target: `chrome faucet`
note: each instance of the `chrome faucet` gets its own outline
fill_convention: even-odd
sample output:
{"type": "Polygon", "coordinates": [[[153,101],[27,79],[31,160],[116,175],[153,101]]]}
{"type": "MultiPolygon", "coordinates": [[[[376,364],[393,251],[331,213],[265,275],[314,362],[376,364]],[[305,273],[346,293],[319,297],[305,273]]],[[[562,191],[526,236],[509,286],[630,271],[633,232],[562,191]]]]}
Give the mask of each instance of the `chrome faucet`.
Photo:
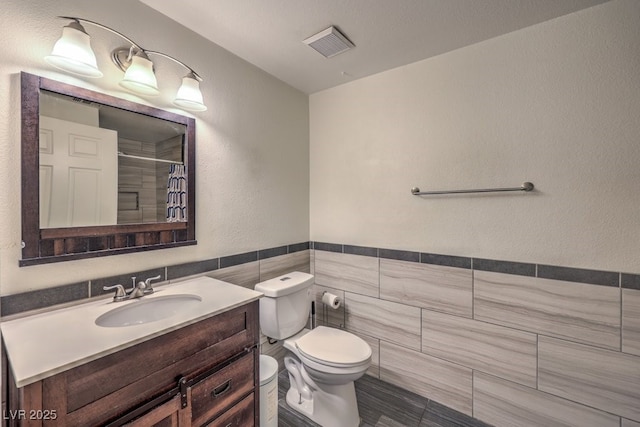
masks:
{"type": "Polygon", "coordinates": [[[112,286],[103,286],[104,291],[115,289],[115,294],[113,298],[114,302],[124,301],[125,300],[139,298],[145,295],[152,294],[154,291],[151,284],[152,281],[160,279],[162,275],[159,275],[154,277],[148,278],[143,282],[142,280],[136,284],[136,276],[131,277],[132,281],[132,288],[126,291],[120,283],[112,286]]]}
{"type": "Polygon", "coordinates": [[[139,282],[136,286],[135,281],[135,277],[132,277],[134,285],[132,289],[125,291],[124,287],[120,283],[112,286],[104,286],[102,289],[106,291],[115,289],[115,294],[113,298],[113,302],[126,301],[124,300],[139,298],[145,295],[145,290],[146,286],[144,282],[139,282]]]}

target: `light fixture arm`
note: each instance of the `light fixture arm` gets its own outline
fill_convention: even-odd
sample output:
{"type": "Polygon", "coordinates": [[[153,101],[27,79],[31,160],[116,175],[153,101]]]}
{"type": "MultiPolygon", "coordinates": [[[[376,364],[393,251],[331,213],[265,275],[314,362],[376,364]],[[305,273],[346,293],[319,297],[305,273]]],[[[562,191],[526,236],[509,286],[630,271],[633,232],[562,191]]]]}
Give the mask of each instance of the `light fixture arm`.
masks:
{"type": "MultiPolygon", "coordinates": [[[[79,23],[87,23],[101,28],[121,37],[138,50],[144,55],[153,54],[169,59],[187,69],[198,81],[203,82],[203,78],[190,67],[181,61],[169,55],[159,52],[145,49],[133,40],[121,33],[109,27],[94,21],[89,20],[87,19],[69,16],[58,16],[58,18],[71,20],[79,23]]],[[[115,61],[119,66],[121,65],[119,61],[115,61]]]]}
{"type": "Polygon", "coordinates": [[[203,78],[198,74],[190,67],[181,61],[169,55],[165,54],[161,52],[149,50],[144,50],[145,53],[148,54],[158,55],[171,60],[187,69],[198,81],[203,82],[203,78]]]}
{"type": "Polygon", "coordinates": [[[142,51],[146,51],[141,46],[126,36],[119,32],[111,28],[97,22],[89,20],[82,18],[67,16],[58,16],[58,18],[72,20],[78,23],[87,23],[98,27],[108,31],[119,36],[138,49],[142,51]]]}

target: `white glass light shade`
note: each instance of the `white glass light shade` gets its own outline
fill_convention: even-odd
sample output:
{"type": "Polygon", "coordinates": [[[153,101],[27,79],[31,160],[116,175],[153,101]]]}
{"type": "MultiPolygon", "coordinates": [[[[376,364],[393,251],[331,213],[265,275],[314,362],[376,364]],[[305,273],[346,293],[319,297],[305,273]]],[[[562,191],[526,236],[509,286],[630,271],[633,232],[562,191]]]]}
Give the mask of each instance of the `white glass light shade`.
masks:
{"type": "Polygon", "coordinates": [[[123,79],[120,83],[120,85],[132,91],[143,95],[156,96],[160,93],[157,86],[157,81],[153,69],[153,63],[146,57],[138,55],[134,55],[130,64],[126,71],[123,79]]]}
{"type": "Polygon", "coordinates": [[[44,58],[47,62],[55,67],[68,72],[82,76],[95,78],[102,77],[103,73],[97,68],[97,63],[95,55],[90,45],[90,36],[85,32],[83,27],[78,23],[74,21],[63,28],[63,32],[61,37],[55,44],[51,54],[44,58]]]}
{"type": "Polygon", "coordinates": [[[203,102],[203,96],[199,88],[199,82],[192,73],[182,78],[182,84],[178,91],[175,99],[173,103],[183,109],[194,111],[206,111],[207,109],[203,102]]]}

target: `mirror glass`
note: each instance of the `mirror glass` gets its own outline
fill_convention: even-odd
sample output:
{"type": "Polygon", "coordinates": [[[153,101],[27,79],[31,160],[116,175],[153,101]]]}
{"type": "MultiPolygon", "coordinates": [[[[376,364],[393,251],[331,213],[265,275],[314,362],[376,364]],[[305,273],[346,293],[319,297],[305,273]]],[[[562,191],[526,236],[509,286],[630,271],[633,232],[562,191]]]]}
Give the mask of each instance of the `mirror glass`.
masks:
{"type": "Polygon", "coordinates": [[[186,188],[179,192],[181,169],[184,165],[185,125],[41,89],[39,98],[40,120],[39,150],[40,184],[40,228],[50,228],[163,222],[170,221],[187,221],[181,209],[186,207],[186,188]]]}
{"type": "Polygon", "coordinates": [[[21,72],[21,132],[22,258],[18,265],[24,266],[184,246],[197,244],[195,236],[195,118],[160,109],[31,74],[21,72]]]}

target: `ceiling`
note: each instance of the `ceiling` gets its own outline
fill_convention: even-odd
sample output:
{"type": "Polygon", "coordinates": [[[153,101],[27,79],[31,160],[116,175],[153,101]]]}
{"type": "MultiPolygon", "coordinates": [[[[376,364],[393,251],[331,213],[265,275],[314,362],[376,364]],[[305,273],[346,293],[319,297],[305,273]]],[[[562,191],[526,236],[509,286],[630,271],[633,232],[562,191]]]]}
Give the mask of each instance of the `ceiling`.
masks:
{"type": "Polygon", "coordinates": [[[288,84],[308,94],[466,46],[608,1],[604,0],[180,0],[140,0],[144,3],[288,84]],[[336,26],[355,44],[355,48],[327,59],[301,41],[332,25],[336,26]]]}

